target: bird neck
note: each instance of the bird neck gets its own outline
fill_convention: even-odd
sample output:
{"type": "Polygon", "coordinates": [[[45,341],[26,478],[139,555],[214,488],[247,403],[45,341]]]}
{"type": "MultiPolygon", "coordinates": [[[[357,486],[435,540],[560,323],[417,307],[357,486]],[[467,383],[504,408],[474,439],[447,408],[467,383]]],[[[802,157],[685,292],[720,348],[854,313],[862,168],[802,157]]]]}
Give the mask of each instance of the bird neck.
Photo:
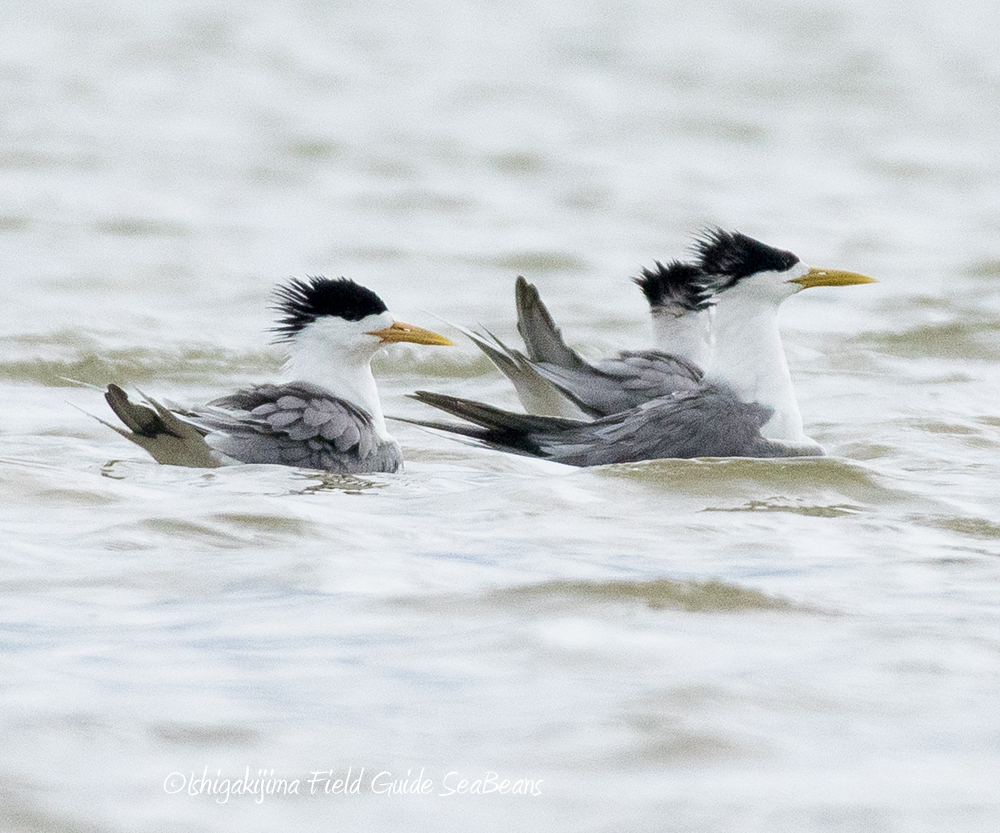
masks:
{"type": "Polygon", "coordinates": [[[342,350],[331,351],[330,345],[319,338],[311,338],[306,333],[293,347],[283,369],[284,380],[306,382],[322,387],[335,397],[345,400],[367,412],[371,416],[375,430],[382,439],[389,437],[375,380],[371,368],[372,350],[366,349],[342,350]]]}
{"type": "Polygon", "coordinates": [[[659,350],[683,358],[702,369],[706,367],[711,357],[711,326],[714,312],[712,308],[699,312],[660,307],[651,309],[653,344],[659,350]]]}
{"type": "Polygon", "coordinates": [[[773,409],[773,414],[760,431],[765,438],[793,442],[807,442],[777,323],[777,306],[769,301],[755,302],[745,300],[736,307],[720,302],[716,310],[714,346],[707,373],[708,378],[729,384],[744,401],[760,403],[773,409]]]}

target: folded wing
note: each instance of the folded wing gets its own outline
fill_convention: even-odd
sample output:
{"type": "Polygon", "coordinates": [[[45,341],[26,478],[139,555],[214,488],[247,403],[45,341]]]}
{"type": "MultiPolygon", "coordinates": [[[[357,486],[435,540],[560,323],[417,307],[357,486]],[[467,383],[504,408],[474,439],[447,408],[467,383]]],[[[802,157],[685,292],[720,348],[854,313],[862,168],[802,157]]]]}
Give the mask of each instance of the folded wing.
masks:
{"type": "Polygon", "coordinates": [[[770,409],[757,404],[742,402],[729,387],[721,384],[703,383],[697,388],[678,392],[591,422],[512,413],[473,401],[421,391],[412,397],[466,420],[472,425],[412,420],[417,424],[469,437],[489,447],[577,466],[589,466],[669,458],[718,457],[771,457],[800,456],[808,452],[764,439],[759,430],[770,416],[770,409]]]}
{"type": "Polygon", "coordinates": [[[187,417],[195,425],[210,432],[206,440],[217,452],[245,463],[270,463],[319,469],[337,473],[394,472],[401,468],[402,458],[399,446],[394,441],[379,437],[367,412],[315,385],[297,382],[277,385],[272,384],[258,385],[212,401],[206,407],[187,417]]]}

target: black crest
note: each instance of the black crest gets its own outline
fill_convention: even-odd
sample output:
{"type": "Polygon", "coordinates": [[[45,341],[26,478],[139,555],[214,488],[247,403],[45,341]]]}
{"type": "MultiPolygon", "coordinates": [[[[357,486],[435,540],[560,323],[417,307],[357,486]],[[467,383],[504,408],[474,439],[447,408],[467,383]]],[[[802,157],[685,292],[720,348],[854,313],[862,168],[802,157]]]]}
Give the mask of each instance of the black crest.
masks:
{"type": "Polygon", "coordinates": [[[384,312],[388,309],[383,301],[372,291],[346,278],[333,279],[317,276],[303,280],[294,278],[286,285],[276,288],[274,308],[281,314],[276,327],[272,328],[279,341],[291,339],[309,324],[324,316],[335,316],[350,321],[359,321],[367,316],[384,312]]]}
{"type": "Polygon", "coordinates": [[[707,231],[693,246],[703,272],[725,279],[720,289],[729,288],[744,278],[757,273],[767,271],[786,271],[799,262],[799,258],[791,252],[777,249],[738,232],[729,232],[716,228],[707,231]]]}
{"type": "Polygon", "coordinates": [[[675,261],[665,265],[656,260],[654,269],[643,268],[641,275],[632,279],[641,289],[651,307],[672,307],[694,312],[702,311],[712,305],[713,284],[699,266],[675,261]]]}

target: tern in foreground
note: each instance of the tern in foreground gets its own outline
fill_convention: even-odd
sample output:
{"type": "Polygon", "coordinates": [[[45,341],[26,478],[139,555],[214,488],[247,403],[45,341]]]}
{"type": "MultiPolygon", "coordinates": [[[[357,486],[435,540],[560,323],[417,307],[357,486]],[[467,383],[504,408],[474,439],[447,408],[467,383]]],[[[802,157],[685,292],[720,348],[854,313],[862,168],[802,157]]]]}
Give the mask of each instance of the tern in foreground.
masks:
{"type": "Polygon", "coordinates": [[[419,391],[416,398],[477,424],[477,428],[436,423],[433,427],[467,435],[493,447],[584,465],[669,457],[716,456],[799,456],[823,454],[821,447],[805,435],[777,325],[777,309],[784,300],[805,288],[873,283],[873,279],[857,273],[808,267],[790,252],[776,249],[739,233],[712,230],[696,243],[696,263],[660,265],[637,280],[650,303],[657,350],[627,352],[593,365],[568,348],[534,288],[519,278],[517,286],[518,328],[527,345],[527,355],[511,349],[493,337],[470,333],[474,340],[512,380],[527,411],[564,417],[547,421],[541,416],[526,418],[462,400],[419,391]]]}
{"type": "Polygon", "coordinates": [[[388,434],[370,362],[375,353],[385,344],[400,342],[447,346],[453,342],[434,332],[395,321],[376,293],[347,279],[314,278],[294,280],[276,290],[276,308],[281,317],[273,331],[289,351],[283,374],[288,381],[245,388],[192,410],[167,407],[149,397],[146,404],[133,403],[119,386],[110,384],[104,398],[128,430],[101,421],[150,453],[159,463],[209,468],[232,463],[266,463],[318,469],[343,474],[399,471],[403,462],[399,444],[388,434]]]}

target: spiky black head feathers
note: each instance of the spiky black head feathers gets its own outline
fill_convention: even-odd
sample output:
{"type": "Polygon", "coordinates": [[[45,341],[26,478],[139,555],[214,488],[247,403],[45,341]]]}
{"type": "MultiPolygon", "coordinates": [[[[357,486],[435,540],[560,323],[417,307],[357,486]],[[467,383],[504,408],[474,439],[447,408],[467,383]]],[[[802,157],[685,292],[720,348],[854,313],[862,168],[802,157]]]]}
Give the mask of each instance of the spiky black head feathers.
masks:
{"type": "Polygon", "coordinates": [[[305,327],[323,316],[335,316],[350,321],[358,321],[369,315],[384,313],[387,309],[383,301],[372,291],[346,278],[333,279],[317,276],[304,280],[293,278],[287,284],[276,288],[274,309],[282,315],[273,329],[279,342],[292,339],[305,327]]]}
{"type": "Polygon", "coordinates": [[[633,280],[641,289],[651,308],[672,308],[686,311],[697,312],[705,309],[712,305],[712,297],[714,289],[710,280],[698,266],[674,260],[666,266],[659,261],[655,261],[655,269],[643,268],[641,275],[633,280]]]}
{"type": "Polygon", "coordinates": [[[706,230],[700,239],[695,242],[694,248],[701,270],[709,275],[718,276],[724,280],[719,289],[729,288],[744,278],[757,273],[767,271],[786,271],[799,262],[799,258],[791,252],[772,247],[738,232],[728,232],[718,228],[706,230]]]}

